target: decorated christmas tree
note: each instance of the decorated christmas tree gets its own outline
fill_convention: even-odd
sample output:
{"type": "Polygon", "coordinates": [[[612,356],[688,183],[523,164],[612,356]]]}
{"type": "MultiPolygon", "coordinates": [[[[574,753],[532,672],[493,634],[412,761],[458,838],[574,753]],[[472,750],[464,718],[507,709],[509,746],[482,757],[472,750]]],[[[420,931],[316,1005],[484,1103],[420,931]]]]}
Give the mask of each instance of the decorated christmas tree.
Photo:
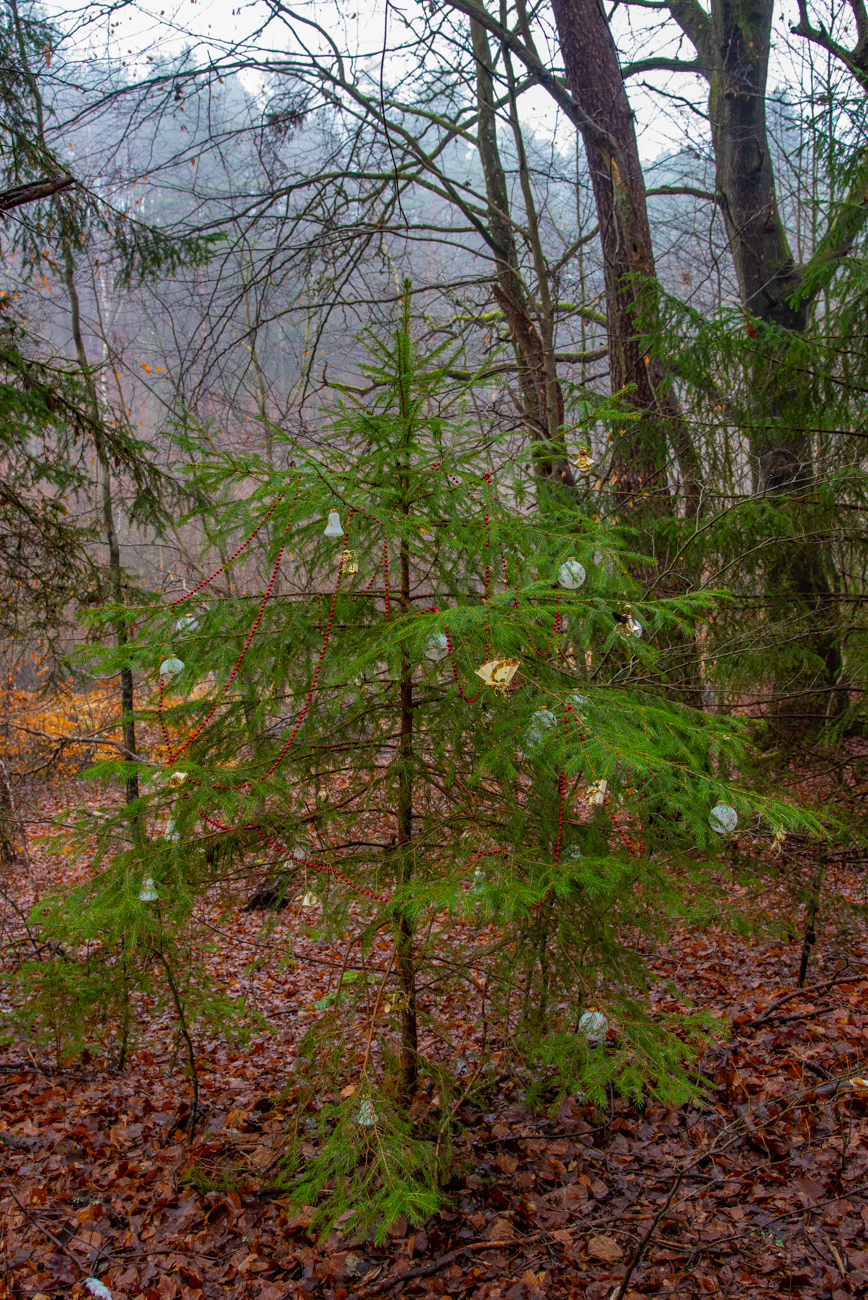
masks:
{"type": "MultiPolygon", "coordinates": [[[[224,566],[169,603],[157,599],[137,610],[132,667],[155,684],[145,720],[159,727],[164,749],[158,764],[102,764],[96,775],[147,774],[146,792],[102,829],[102,866],[92,881],[41,917],[64,940],[90,941],[87,992],[67,987],[80,1026],[97,1015],[128,1027],[130,990],[144,986],[177,1012],[195,1081],[194,1033],[203,1014],[218,1023],[233,1007],[196,966],[197,901],[233,870],[244,891],[294,909],[297,926],[355,939],[300,1048],[297,1067],[298,1126],[283,1175],[297,1201],[320,1204],[320,1227],[350,1208],[355,1224],[424,1217],[437,1207],[457,1099],[490,1086],[500,1070],[512,1070],[529,1097],[579,1091],[593,1104],[611,1087],[636,1096],[647,1090],[671,1102],[689,1093],[698,1023],[688,1014],[651,1016],[642,951],[676,919],[719,911],[720,901],[703,874],[738,818],[763,808],[776,827],[792,813],[735,789],[726,777],[742,746],[734,723],[688,709],[655,686],[655,638],[669,627],[689,631],[702,606],[686,597],[642,601],[642,559],[579,507],[580,494],[536,494],[511,442],[480,425],[467,396],[446,378],[455,359],[414,345],[409,290],[393,337],[367,336],[366,390],[345,392],[316,449],[272,430],[279,456],[221,454],[209,430],[185,427],[181,435],[199,496],[220,502],[208,526],[229,556],[224,566]],[[470,1058],[459,1060],[428,1034],[435,1000],[446,986],[478,1014],[482,1029],[470,1058]],[[313,1123],[319,1129],[319,1153],[305,1161],[299,1145],[313,1123]]],[[[117,670],[120,651],[107,650],[102,668],[117,670]]]]}

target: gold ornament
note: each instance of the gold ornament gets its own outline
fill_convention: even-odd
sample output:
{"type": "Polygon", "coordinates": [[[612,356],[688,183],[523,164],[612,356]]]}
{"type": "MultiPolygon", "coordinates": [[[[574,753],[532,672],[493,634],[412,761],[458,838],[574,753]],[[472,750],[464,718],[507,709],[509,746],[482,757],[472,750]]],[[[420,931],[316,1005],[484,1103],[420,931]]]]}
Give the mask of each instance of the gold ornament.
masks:
{"type": "Polygon", "coordinates": [[[484,663],[475,671],[485,684],[502,693],[507,690],[517,670],[520,661],[516,658],[507,658],[488,661],[484,663]]]}
{"type": "Polygon", "coordinates": [[[343,565],[343,572],[347,574],[356,574],[358,571],[357,557],[355,551],[344,549],[340,555],[340,561],[343,565]]]}
{"type": "Polygon", "coordinates": [[[619,615],[616,615],[616,631],[621,635],[627,638],[641,638],[643,631],[642,626],[632,614],[630,605],[622,602],[619,606],[619,615]]]}
{"type": "Polygon", "coordinates": [[[584,446],[579,449],[578,459],[575,463],[576,467],[581,474],[585,474],[589,473],[593,470],[595,462],[591,458],[589,448],[584,446]]]}
{"type": "Polygon", "coordinates": [[[188,775],[186,772],[180,771],[175,771],[167,778],[166,783],[168,787],[176,789],[181,787],[186,780],[188,775]]]}
{"type": "Polygon", "coordinates": [[[592,805],[600,806],[604,805],[606,796],[608,789],[608,783],[606,779],[602,779],[588,786],[586,793],[587,802],[592,805]]]}

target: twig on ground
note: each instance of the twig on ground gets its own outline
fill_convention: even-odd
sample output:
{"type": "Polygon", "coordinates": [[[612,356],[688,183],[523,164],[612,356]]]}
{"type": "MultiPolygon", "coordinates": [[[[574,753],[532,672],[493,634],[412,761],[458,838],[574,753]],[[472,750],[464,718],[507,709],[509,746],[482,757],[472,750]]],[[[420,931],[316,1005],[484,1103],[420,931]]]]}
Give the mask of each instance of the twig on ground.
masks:
{"type": "Polygon", "coordinates": [[[663,1205],[653,1219],[644,1236],[639,1243],[628,1264],[625,1275],[620,1285],[612,1295],[611,1300],[623,1300],[631,1277],[638,1266],[647,1247],[658,1225],[668,1210],[673,1198],[690,1166],[680,1170],[663,1205]]]}
{"type": "Polygon", "coordinates": [[[841,973],[849,968],[847,964],[837,971],[831,979],[812,986],[802,987],[792,990],[776,999],[758,1016],[742,1024],[742,1028],[753,1027],[763,1023],[774,1017],[778,1008],[798,997],[806,997],[812,994],[823,991],[838,984],[851,982],[865,977],[866,972],[855,971],[845,976],[841,973]]]}

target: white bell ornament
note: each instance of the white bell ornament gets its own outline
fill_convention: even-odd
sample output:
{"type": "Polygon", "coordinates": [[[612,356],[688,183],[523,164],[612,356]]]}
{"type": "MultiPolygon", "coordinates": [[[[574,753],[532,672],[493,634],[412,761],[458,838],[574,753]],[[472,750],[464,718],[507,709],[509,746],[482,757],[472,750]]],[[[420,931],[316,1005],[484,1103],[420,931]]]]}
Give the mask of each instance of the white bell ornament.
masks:
{"type": "Polygon", "coordinates": [[[140,901],[145,902],[157,901],[159,897],[155,887],[153,878],[149,877],[144,880],[138,896],[140,901]]]}
{"type": "Polygon", "coordinates": [[[324,536],[329,537],[344,537],[344,531],[338,511],[334,510],[329,512],[327,524],[324,532],[324,536]]]}

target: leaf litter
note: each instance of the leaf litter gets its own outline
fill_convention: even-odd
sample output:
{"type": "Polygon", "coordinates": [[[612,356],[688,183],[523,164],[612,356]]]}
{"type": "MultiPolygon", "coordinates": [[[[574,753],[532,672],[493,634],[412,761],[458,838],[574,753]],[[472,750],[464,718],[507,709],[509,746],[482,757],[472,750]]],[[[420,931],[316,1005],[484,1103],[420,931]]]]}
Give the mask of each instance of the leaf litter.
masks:
{"type": "MultiPolygon", "coordinates": [[[[311,1209],[292,1210],[275,1180],[292,1112],[292,1068],[300,1037],[323,1012],[346,960],[346,945],[324,941],[296,903],[268,919],[238,905],[230,918],[215,912],[219,942],[207,957],[223,987],[261,1016],[264,1027],[244,1044],[199,1036],[197,1044],[202,1114],[192,1147],[186,1141],[189,1094],[168,1017],[154,1022],[141,1007],[144,1034],[123,1073],[87,1056],[63,1063],[17,1039],[0,1048],[3,1261],[0,1294],[35,1299],[99,1296],[140,1300],[281,1300],[285,1297],[461,1296],[476,1300],[536,1300],[543,1296],[604,1300],[713,1295],[844,1297],[864,1295],[868,1286],[868,1067],[868,931],[858,911],[824,914],[805,989],[796,989],[804,913],[782,894],[773,901],[784,937],[740,936],[726,929],[682,930],[647,959],[660,978],[651,995],[661,1011],[684,999],[716,1016],[722,1031],[698,1066],[710,1085],[700,1100],[677,1109],[612,1097],[604,1112],[570,1096],[553,1113],[528,1108],[510,1068],[460,1108],[448,1207],[424,1226],[394,1222],[383,1245],[341,1235],[340,1223],[323,1242],[310,1235],[311,1209]]],[[[7,873],[3,939],[7,954],[23,942],[23,916],[50,888],[87,874],[87,864],[31,847],[30,868],[7,873]]],[[[448,1053],[470,1072],[481,1046],[478,1007],[430,987],[422,997],[428,1025],[420,1046],[427,1059],[448,1053]]],[[[863,864],[842,857],[834,864],[828,889],[859,903],[865,889],[863,864]]],[[[477,939],[472,922],[452,922],[468,951],[477,939]]],[[[36,820],[48,820],[63,803],[42,795],[36,820]]],[[[762,856],[770,847],[744,836],[737,850],[762,856]]],[[[439,1103],[429,1091],[414,1102],[417,1116],[439,1103]]]]}

